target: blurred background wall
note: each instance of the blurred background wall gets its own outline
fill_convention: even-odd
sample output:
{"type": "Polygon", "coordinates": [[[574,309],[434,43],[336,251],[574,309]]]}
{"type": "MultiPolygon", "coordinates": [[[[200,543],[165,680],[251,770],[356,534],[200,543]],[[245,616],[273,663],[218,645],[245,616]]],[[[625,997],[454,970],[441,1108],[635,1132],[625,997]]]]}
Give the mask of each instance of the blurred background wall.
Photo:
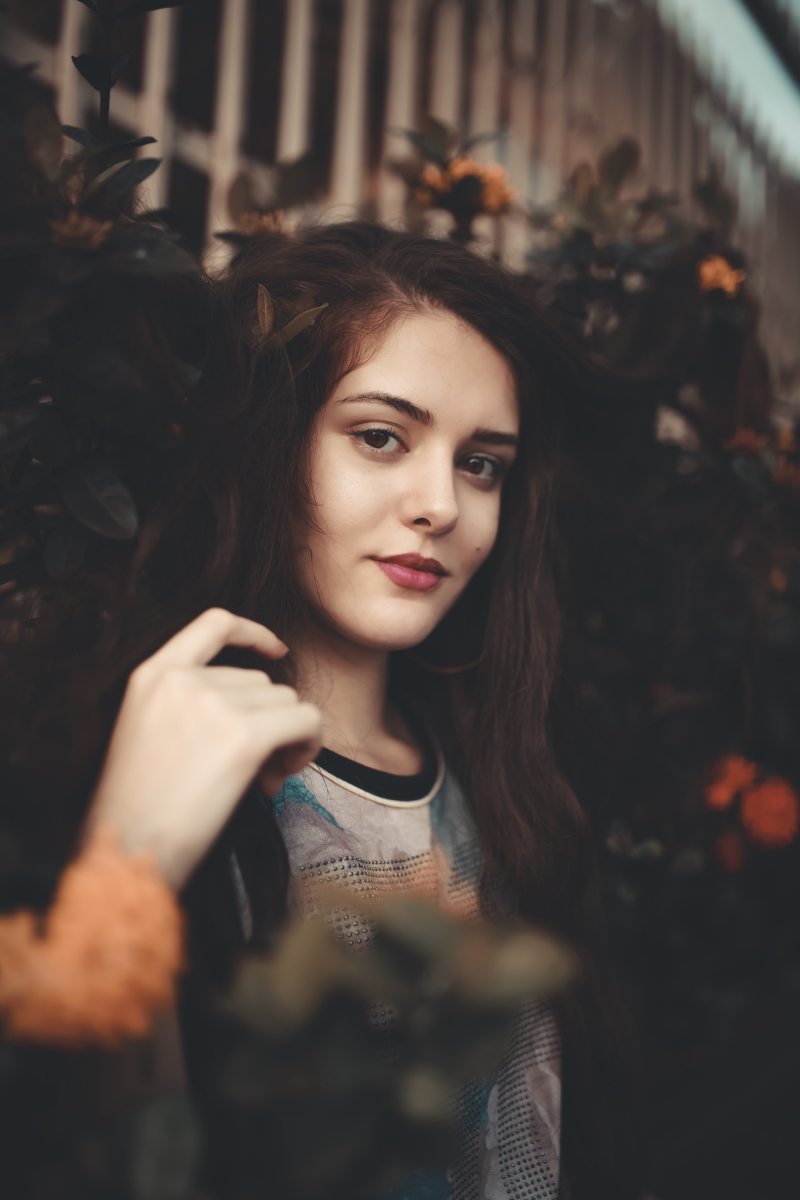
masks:
{"type": "MultiPolygon", "coordinates": [[[[635,136],[643,150],[643,182],[677,194],[691,211],[693,185],[713,168],[739,201],[734,238],[748,257],[765,312],[764,334],[785,406],[797,409],[800,396],[796,375],[800,289],[796,284],[800,254],[800,0],[190,0],[180,9],[164,9],[128,23],[131,58],[114,96],[113,117],[121,132],[156,135],[164,165],[147,184],[146,204],[180,211],[189,240],[198,247],[230,222],[225,202],[230,183],[242,166],[257,170],[314,149],[324,168],[325,190],[311,215],[327,221],[359,213],[392,222],[402,220],[405,187],[384,165],[407,151],[400,129],[418,127],[427,114],[456,125],[464,135],[503,128],[501,140],[477,148],[474,156],[501,161],[508,169],[522,210],[483,222],[493,247],[512,267],[522,264],[531,235],[524,212],[553,199],[571,169],[623,135],[635,136]]],[[[35,61],[65,124],[88,124],[97,97],[72,67],[71,56],[89,49],[91,14],[78,0],[8,0],[4,52],[18,61],[35,61]]]]}

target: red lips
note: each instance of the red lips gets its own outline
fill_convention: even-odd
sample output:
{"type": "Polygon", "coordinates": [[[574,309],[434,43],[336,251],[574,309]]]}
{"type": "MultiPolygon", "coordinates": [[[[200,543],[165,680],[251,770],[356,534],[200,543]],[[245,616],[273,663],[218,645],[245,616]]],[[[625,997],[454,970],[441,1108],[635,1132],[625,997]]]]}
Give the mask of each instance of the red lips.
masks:
{"type": "Polygon", "coordinates": [[[392,563],[420,571],[443,576],[449,573],[438,560],[411,553],[377,559],[379,562],[392,563]]]}

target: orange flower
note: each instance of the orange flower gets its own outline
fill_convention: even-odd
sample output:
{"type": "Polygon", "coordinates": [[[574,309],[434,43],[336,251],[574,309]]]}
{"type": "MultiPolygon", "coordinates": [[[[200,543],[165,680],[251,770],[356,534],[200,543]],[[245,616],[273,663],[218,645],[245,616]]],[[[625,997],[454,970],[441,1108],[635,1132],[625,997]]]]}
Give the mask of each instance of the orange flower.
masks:
{"type": "Polygon", "coordinates": [[[452,160],[447,170],[453,183],[467,176],[477,177],[482,182],[481,203],[483,211],[490,214],[504,212],[516,198],[516,192],[508,186],[507,171],[500,164],[483,164],[464,155],[452,160]]]}
{"type": "Polygon", "coordinates": [[[756,765],[742,756],[729,755],[722,758],[715,764],[711,780],[706,789],[706,803],[711,808],[719,810],[726,808],[731,804],[737,792],[752,784],[756,775],[756,765]]]}
{"type": "Polygon", "coordinates": [[[284,210],[278,210],[265,213],[252,210],[241,213],[237,219],[238,228],[247,236],[255,236],[265,233],[280,232],[291,233],[291,227],[286,224],[284,210]]]}
{"type": "Polygon", "coordinates": [[[429,190],[442,193],[451,190],[451,181],[448,173],[437,165],[433,163],[427,163],[422,170],[422,180],[429,190]]]}
{"type": "Polygon", "coordinates": [[[723,870],[729,873],[735,873],[742,869],[744,858],[744,845],[743,840],[739,832],[734,830],[724,832],[718,836],[714,845],[714,857],[723,870]]]}
{"type": "Polygon", "coordinates": [[[776,567],[771,570],[769,577],[769,582],[772,589],[776,592],[782,594],[788,590],[789,581],[787,573],[781,567],[776,567]]]}
{"type": "Polygon", "coordinates": [[[797,445],[795,440],[794,431],[791,427],[781,427],[777,433],[777,444],[779,449],[785,452],[789,452],[797,450],[797,445]]]}
{"type": "Polygon", "coordinates": [[[730,297],[736,296],[741,289],[746,277],[744,272],[736,269],[722,256],[711,256],[698,263],[698,273],[701,290],[705,291],[720,290],[730,297]]]}
{"type": "Polygon", "coordinates": [[[84,215],[74,209],[62,220],[53,220],[49,222],[53,243],[69,248],[96,250],[106,239],[113,226],[113,221],[101,221],[89,215],[84,215]]]}
{"type": "Polygon", "coordinates": [[[766,436],[758,434],[753,429],[746,427],[740,427],[735,432],[731,438],[725,443],[727,449],[734,450],[745,450],[753,452],[758,452],[766,447],[767,443],[766,436]]]}
{"type": "Polygon", "coordinates": [[[762,845],[775,848],[787,845],[796,836],[800,822],[800,806],[796,792],[787,780],[776,776],[768,779],[744,793],[742,801],[741,816],[746,830],[752,839],[762,845]]]}

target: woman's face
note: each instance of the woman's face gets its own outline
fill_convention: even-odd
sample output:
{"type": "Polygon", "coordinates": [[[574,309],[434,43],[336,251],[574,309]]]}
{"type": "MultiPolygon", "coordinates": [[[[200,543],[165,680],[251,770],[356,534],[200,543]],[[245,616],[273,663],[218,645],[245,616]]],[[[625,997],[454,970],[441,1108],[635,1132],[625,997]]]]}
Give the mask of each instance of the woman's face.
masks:
{"type": "Polygon", "coordinates": [[[445,312],[415,314],[395,323],[372,358],[342,378],[316,418],[310,456],[310,477],[315,525],[303,539],[299,566],[304,587],[329,628],[356,645],[392,651],[420,644],[446,614],[490,552],[497,534],[503,478],[514,460],[520,418],[513,375],[503,356],[472,328],[445,312]]]}

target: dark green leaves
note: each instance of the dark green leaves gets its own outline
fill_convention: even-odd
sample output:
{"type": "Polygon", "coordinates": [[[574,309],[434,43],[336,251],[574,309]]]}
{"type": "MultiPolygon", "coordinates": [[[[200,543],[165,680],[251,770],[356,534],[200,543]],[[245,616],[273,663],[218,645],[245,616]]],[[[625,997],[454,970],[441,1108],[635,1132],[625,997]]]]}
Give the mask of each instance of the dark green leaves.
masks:
{"type": "Polygon", "coordinates": [[[100,194],[105,202],[119,197],[132,188],[137,186],[155,172],[161,160],[153,158],[143,158],[141,159],[129,159],[112,165],[100,173],[88,186],[85,193],[86,199],[100,194]]]}
{"type": "Polygon", "coordinates": [[[430,116],[424,124],[420,132],[407,129],[400,130],[425,159],[432,161],[443,167],[454,153],[458,144],[458,133],[454,128],[430,116]]]}
{"type": "Polygon", "coordinates": [[[168,276],[172,275],[195,276],[199,274],[199,266],[196,260],[167,233],[156,227],[140,224],[136,224],[121,228],[109,238],[101,264],[103,269],[138,275],[168,276]]]}
{"type": "Polygon", "coordinates": [[[98,92],[108,92],[117,82],[129,59],[129,55],[119,55],[106,60],[90,53],[77,56],[73,56],[72,60],[76,68],[86,81],[98,92]]]}
{"type": "Polygon", "coordinates": [[[85,147],[92,147],[98,144],[96,137],[91,133],[85,129],[67,124],[62,124],[61,129],[65,136],[85,147]]]}
{"type": "Polygon", "coordinates": [[[600,185],[608,192],[614,195],[618,194],[622,186],[638,169],[641,159],[641,151],[637,142],[631,138],[624,138],[603,152],[598,161],[597,174],[600,185]]]}

